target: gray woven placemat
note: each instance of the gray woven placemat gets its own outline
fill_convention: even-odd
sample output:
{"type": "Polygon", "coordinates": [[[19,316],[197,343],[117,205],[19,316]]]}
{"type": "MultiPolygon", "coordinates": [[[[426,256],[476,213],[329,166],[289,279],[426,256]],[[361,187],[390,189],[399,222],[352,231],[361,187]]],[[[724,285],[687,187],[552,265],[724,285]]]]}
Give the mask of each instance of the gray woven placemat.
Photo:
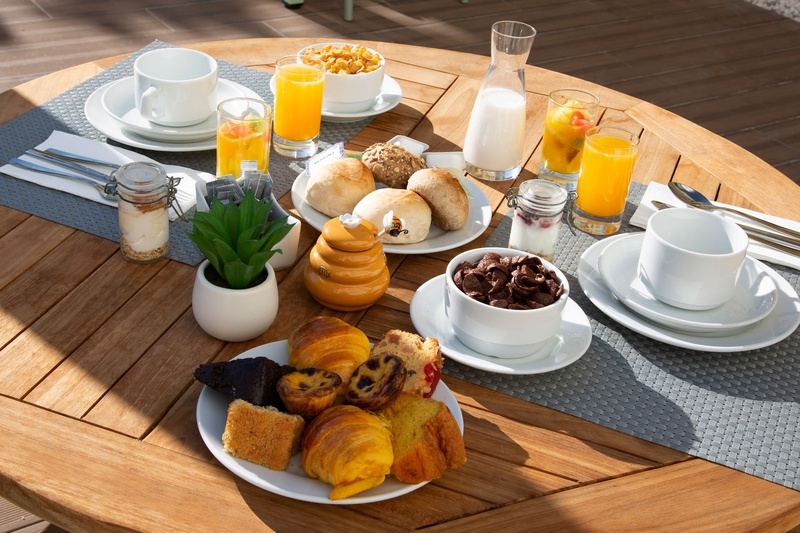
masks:
{"type": "MultiPolygon", "coordinates": [[[[770,347],[738,353],[709,353],[674,347],[655,341],[622,326],[597,309],[584,294],[576,278],[580,256],[597,239],[582,233],[573,237],[566,227],[562,227],[555,262],[569,277],[572,289],[571,296],[588,315],[593,331],[592,343],[585,355],[568,367],[545,374],[517,376],[495,374],[447,360],[445,373],[510,395],[546,406],[649,441],[667,446],[799,490],[797,465],[800,461],[800,333],[796,331],[786,339],[770,347]]],[[[507,246],[511,220],[508,215],[486,242],[486,246],[507,246]]],[[[628,221],[644,193],[645,185],[633,184],[624,221],[628,221]]],[[[771,265],[797,290],[800,285],[800,273],[787,268],[771,265]]],[[[623,231],[642,231],[638,228],[623,226],[623,231]]]]}
{"type": "MultiPolygon", "coordinates": [[[[164,164],[179,165],[214,174],[216,166],[216,150],[174,153],[146,150],[127,146],[107,138],[90,124],[84,114],[84,103],[94,91],[108,83],[132,75],[134,58],[149,50],[172,46],[160,41],[155,41],[119,63],[38,107],[0,126],[0,162],[4,163],[46,140],[53,130],[64,131],[138,152],[164,164]]],[[[116,208],[41,186],[0,173],[0,204],[117,242],[119,238],[118,216],[116,208]]],[[[254,90],[263,99],[273,105],[273,96],[269,88],[270,74],[219,60],[219,76],[254,90]]],[[[186,237],[186,232],[191,230],[191,222],[177,220],[170,223],[170,247],[169,258],[192,265],[198,264],[203,258],[196,246],[186,237]]],[[[295,178],[304,168],[304,163],[277,155],[273,150],[271,154],[269,169],[274,181],[275,196],[279,198],[289,191],[295,178]]],[[[360,121],[348,123],[335,123],[323,122],[320,137],[321,150],[338,142],[347,142],[372,120],[368,118],[360,121]]]]}

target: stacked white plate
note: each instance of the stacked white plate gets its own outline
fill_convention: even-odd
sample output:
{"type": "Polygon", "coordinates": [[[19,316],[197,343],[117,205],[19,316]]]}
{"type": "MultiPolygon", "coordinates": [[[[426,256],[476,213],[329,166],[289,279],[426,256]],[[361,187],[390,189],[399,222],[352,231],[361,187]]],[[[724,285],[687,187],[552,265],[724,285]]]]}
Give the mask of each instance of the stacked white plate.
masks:
{"type": "Polygon", "coordinates": [[[669,344],[703,351],[728,352],[749,350],[774,344],[792,333],[800,323],[800,301],[796,292],[778,273],[757,260],[747,257],[744,262],[734,295],[729,301],[714,309],[699,311],[681,309],[661,302],[651,295],[638,277],[638,260],[644,236],[643,232],[616,236],[599,241],[588,249],[581,258],[578,270],[578,280],[590,300],[602,311],[625,326],[649,337],[669,344]]]}

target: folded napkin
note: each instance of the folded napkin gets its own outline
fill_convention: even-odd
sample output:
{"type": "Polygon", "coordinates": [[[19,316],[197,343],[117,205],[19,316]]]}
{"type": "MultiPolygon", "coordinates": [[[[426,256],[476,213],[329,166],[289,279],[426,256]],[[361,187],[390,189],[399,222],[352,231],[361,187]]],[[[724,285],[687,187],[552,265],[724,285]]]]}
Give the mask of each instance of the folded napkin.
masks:
{"type": "MultiPolygon", "coordinates": [[[[658,210],[651,203],[654,199],[679,208],[689,208],[672,193],[667,186],[659,183],[651,182],[648,186],[640,204],[630,219],[630,224],[642,228],[646,228],[649,217],[658,210]]],[[[756,259],[762,260],[800,270],[800,257],[794,256],[751,240],[748,249],[748,255],[756,259]]],[[[736,209],[753,214],[784,227],[800,231],[800,223],[793,221],[737,207],[736,209]]],[[[773,231],[749,219],[730,213],[719,211],[719,215],[729,217],[736,222],[743,222],[752,227],[773,231]]],[[[713,202],[717,205],[724,206],[725,204],[713,202]]]]}
{"type": "MultiPolygon", "coordinates": [[[[53,131],[49,138],[35,148],[42,149],[55,148],[76,154],[122,165],[136,161],[158,162],[138,153],[89,139],[59,131],[53,131]]],[[[117,202],[103,198],[93,186],[79,181],[42,174],[7,164],[0,168],[0,172],[27,181],[82,197],[96,202],[116,207],[117,202]]],[[[213,181],[213,175],[184,167],[168,165],[162,165],[170,176],[182,178],[177,187],[176,200],[185,213],[196,204],[196,181],[213,181]]],[[[41,160],[20,155],[20,157],[37,164],[68,172],[64,169],[41,160]]],[[[169,216],[171,221],[177,219],[178,215],[171,206],[169,216]]],[[[102,172],[109,172],[109,168],[84,164],[102,172]]]]}

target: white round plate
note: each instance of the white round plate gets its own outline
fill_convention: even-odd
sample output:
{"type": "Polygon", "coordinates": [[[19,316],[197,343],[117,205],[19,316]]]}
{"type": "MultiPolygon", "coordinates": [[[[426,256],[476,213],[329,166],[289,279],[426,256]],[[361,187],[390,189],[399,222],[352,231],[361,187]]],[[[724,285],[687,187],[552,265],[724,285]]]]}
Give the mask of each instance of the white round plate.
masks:
{"type": "MultiPolygon", "coordinates": [[[[374,105],[365,111],[348,113],[338,113],[327,111],[323,106],[322,115],[322,121],[334,123],[343,123],[359,121],[389,111],[398,105],[402,99],[402,90],[400,86],[394,79],[385,74],[381,87],[380,94],[376,97],[374,105]]],[[[275,95],[275,77],[272,76],[269,84],[271,92],[275,95]]]]}
{"type": "MultiPolygon", "coordinates": [[[[488,199],[481,189],[468,178],[460,178],[461,182],[465,187],[470,197],[469,202],[470,206],[467,221],[463,227],[457,230],[446,231],[432,224],[428,235],[425,240],[417,243],[400,245],[383,243],[383,252],[410,255],[432,253],[452,249],[467,243],[480,236],[488,226],[491,219],[492,213],[488,199]]],[[[308,180],[305,170],[295,179],[291,189],[293,204],[303,219],[318,231],[322,229],[323,225],[330,220],[328,216],[316,210],[305,201],[305,192],[308,180]]]]}
{"type": "MultiPolygon", "coordinates": [[[[207,139],[215,135],[217,126],[217,118],[216,113],[212,113],[206,120],[194,125],[183,127],[170,127],[156,124],[142,118],[135,105],[134,90],[135,79],[131,76],[114,82],[104,93],[101,102],[106,113],[117,122],[123,128],[149,139],[174,143],[199,141],[207,139]]],[[[258,98],[256,93],[235,83],[219,78],[216,96],[217,104],[226,99],[243,96],[258,98]]]]}
{"type": "Polygon", "coordinates": [[[445,278],[443,274],[428,281],[419,287],[412,298],[410,306],[410,315],[414,326],[419,334],[425,337],[433,337],[438,340],[443,353],[454,360],[471,367],[495,373],[519,375],[545,373],[565,367],[580,359],[590,346],[592,335],[592,330],[587,316],[573,300],[569,299],[563,311],[563,321],[559,332],[540,349],[525,357],[510,359],[502,359],[488,356],[472,350],[461,343],[456,336],[444,311],[445,278]]]}
{"type": "Polygon", "coordinates": [[[766,274],[763,264],[751,258],[746,257],[733,297],[727,302],[713,309],[700,311],[686,310],[663,303],[652,296],[638,277],[638,260],[645,233],[632,233],[614,240],[605,247],[598,257],[598,269],[603,280],[614,295],[627,306],[644,317],[669,328],[700,335],[730,335],[742,331],[767,316],[777,306],[777,288],[772,278],[766,274]]]}
{"type": "MultiPolygon", "coordinates": [[[[198,428],[205,444],[220,463],[242,479],[270,492],[294,499],[316,503],[346,505],[374,502],[393,498],[416,490],[427,483],[412,485],[400,482],[389,476],[382,485],[348,498],[333,501],[328,498],[331,486],[308,476],[302,468],[300,453],[296,454],[285,471],[277,471],[234,457],[226,452],[221,441],[227,417],[227,409],[231,399],[212,389],[204,386],[198,399],[196,414],[198,428]]],[[[288,359],[287,342],[284,340],[255,347],[239,355],[235,359],[265,356],[280,364],[286,364],[288,359]]],[[[434,399],[444,402],[450,410],[463,434],[464,429],[462,412],[454,396],[446,385],[440,381],[433,395],[434,399]]]]}
{"type": "MultiPolygon", "coordinates": [[[[175,152],[190,152],[208,150],[216,149],[216,136],[195,141],[171,142],[146,138],[124,128],[122,124],[112,117],[104,110],[102,102],[105,92],[118,81],[114,81],[104,85],[95,91],[88,97],[84,107],[85,116],[91,125],[109,138],[125,145],[154,151],[175,152]]],[[[228,81],[229,85],[236,88],[242,96],[259,97],[256,93],[241,85],[228,81]]]]}
{"type": "Polygon", "coordinates": [[[800,324],[800,299],[790,284],[780,274],[763,264],[764,272],[772,278],[777,288],[777,303],[774,310],[758,323],[742,332],[722,337],[709,337],[670,329],[650,321],[634,312],[616,298],[604,282],[598,270],[598,258],[602,251],[614,241],[626,235],[617,235],[600,240],[587,249],[581,256],[577,273],[578,281],[585,294],[595,306],[612,319],[634,331],[665,344],[706,352],[734,352],[751,350],[772,345],[791,335],[800,324]]]}

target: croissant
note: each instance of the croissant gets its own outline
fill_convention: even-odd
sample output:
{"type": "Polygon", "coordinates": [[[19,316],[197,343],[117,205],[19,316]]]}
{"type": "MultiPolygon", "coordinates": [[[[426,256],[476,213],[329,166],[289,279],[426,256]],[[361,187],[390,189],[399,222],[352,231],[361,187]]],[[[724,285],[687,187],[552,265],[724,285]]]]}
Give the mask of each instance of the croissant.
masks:
{"type": "Polygon", "coordinates": [[[309,476],[334,486],[328,495],[331,500],[343,499],[382,484],[389,473],[394,459],[390,432],[385,423],[376,416],[352,405],[337,405],[325,410],[309,424],[303,434],[301,442],[303,468],[309,476]]]}
{"type": "Polygon", "coordinates": [[[368,358],[370,354],[370,342],[366,335],[359,329],[335,317],[325,316],[317,316],[300,326],[289,335],[288,342],[288,364],[300,370],[306,368],[315,368],[327,370],[336,373],[341,377],[344,384],[348,382],[354,369],[368,358]]]}

